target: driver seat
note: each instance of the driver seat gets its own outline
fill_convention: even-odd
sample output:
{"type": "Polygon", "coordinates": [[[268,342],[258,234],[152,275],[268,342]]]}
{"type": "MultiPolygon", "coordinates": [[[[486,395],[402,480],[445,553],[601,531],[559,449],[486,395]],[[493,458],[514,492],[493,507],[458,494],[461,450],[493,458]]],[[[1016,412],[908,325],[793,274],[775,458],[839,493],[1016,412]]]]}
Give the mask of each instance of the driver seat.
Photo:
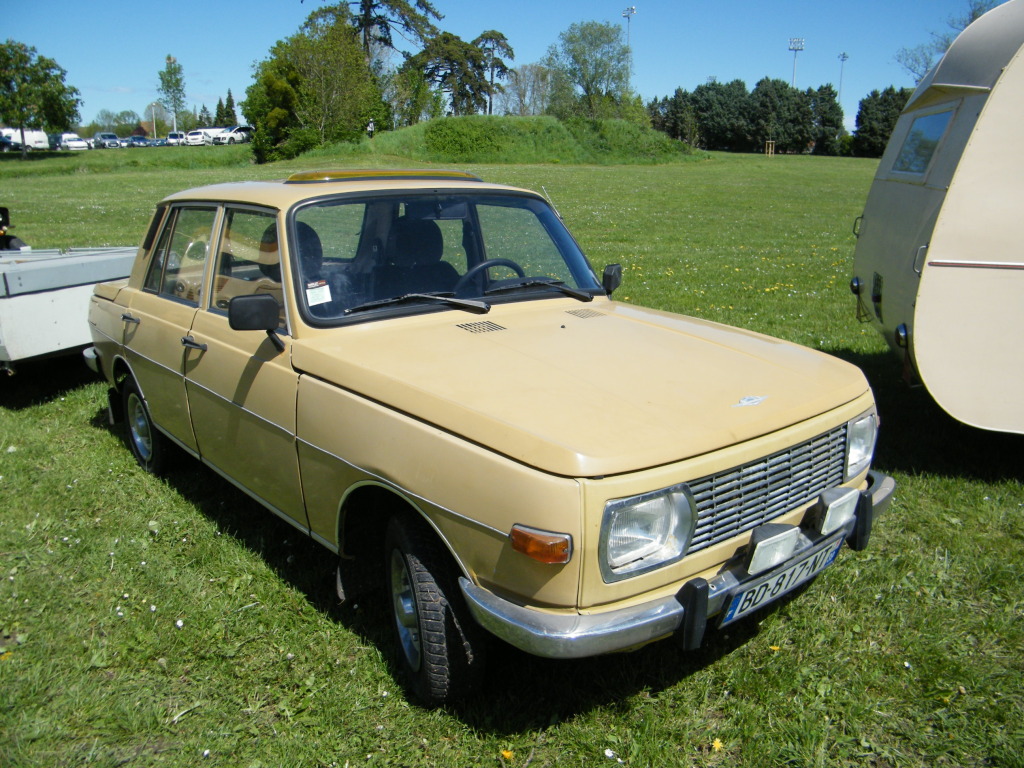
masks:
{"type": "Polygon", "coordinates": [[[392,246],[389,250],[387,263],[377,269],[375,294],[381,299],[413,292],[451,292],[459,277],[457,270],[449,263],[442,261],[444,242],[440,228],[434,220],[400,217],[396,223],[392,246]]]}

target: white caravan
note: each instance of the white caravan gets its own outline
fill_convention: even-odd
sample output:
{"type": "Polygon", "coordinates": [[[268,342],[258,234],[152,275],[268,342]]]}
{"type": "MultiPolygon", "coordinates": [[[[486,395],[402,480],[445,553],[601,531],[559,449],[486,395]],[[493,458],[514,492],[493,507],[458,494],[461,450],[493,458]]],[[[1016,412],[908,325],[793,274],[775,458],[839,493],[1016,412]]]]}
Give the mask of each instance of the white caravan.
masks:
{"type": "Polygon", "coordinates": [[[921,381],[938,404],[958,421],[984,429],[1024,434],[1024,248],[1024,145],[1020,142],[1024,108],[1024,0],[1013,0],[985,14],[961,33],[937,65],[918,86],[898,120],[874,179],[863,214],[854,227],[858,237],[851,288],[857,297],[858,317],[875,325],[902,358],[907,378],[921,381]]]}

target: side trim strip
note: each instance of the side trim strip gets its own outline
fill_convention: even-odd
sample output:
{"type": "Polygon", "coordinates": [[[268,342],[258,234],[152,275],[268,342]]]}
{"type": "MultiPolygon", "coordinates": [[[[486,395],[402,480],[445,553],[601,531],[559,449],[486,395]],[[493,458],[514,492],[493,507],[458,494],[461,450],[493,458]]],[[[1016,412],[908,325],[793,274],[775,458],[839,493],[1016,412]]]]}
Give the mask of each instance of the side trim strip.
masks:
{"type": "Polygon", "coordinates": [[[989,269],[1000,269],[1019,270],[1024,269],[1024,263],[1016,262],[969,261],[963,260],[935,260],[927,262],[929,267],[951,267],[966,268],[989,269]]]}

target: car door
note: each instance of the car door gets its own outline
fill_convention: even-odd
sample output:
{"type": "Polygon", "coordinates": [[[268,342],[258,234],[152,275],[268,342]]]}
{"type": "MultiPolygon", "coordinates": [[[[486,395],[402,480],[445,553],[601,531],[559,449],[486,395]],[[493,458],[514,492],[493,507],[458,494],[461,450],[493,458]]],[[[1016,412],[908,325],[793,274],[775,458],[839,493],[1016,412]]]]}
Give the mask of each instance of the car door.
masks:
{"type": "Polygon", "coordinates": [[[295,436],[295,403],[298,377],[290,363],[290,346],[283,298],[275,211],[230,205],[224,211],[217,253],[214,263],[210,301],[194,317],[190,334],[195,346],[186,351],[185,378],[190,413],[200,455],[209,465],[279,514],[307,526],[300,488],[295,436]],[[267,293],[279,301],[280,321],[277,337],[284,351],[264,332],[232,330],[228,321],[228,305],[235,296],[267,293]]]}
{"type": "Polygon", "coordinates": [[[172,207],[167,215],[147,271],[142,290],[134,292],[122,317],[124,321],[124,351],[155,425],[188,450],[195,452],[197,447],[189,413],[184,382],[184,356],[188,346],[188,332],[202,297],[210,239],[218,211],[215,206],[182,205],[172,207]]]}

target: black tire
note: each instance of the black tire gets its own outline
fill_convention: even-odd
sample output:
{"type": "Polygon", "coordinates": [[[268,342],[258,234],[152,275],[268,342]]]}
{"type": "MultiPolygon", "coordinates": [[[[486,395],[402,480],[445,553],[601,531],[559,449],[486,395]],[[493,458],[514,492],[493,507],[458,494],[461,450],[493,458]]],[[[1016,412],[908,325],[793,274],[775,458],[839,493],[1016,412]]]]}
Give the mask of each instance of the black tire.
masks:
{"type": "Polygon", "coordinates": [[[128,446],[139,465],[150,474],[159,475],[165,469],[168,446],[166,437],[154,426],[147,406],[135,379],[130,378],[125,381],[122,391],[123,412],[126,429],[126,439],[128,446]]]}
{"type": "Polygon", "coordinates": [[[429,706],[442,706],[452,704],[472,694],[478,686],[484,666],[484,632],[469,614],[457,584],[454,563],[432,531],[422,521],[396,515],[389,523],[385,539],[384,557],[387,592],[397,648],[398,663],[411,691],[429,706]]]}

